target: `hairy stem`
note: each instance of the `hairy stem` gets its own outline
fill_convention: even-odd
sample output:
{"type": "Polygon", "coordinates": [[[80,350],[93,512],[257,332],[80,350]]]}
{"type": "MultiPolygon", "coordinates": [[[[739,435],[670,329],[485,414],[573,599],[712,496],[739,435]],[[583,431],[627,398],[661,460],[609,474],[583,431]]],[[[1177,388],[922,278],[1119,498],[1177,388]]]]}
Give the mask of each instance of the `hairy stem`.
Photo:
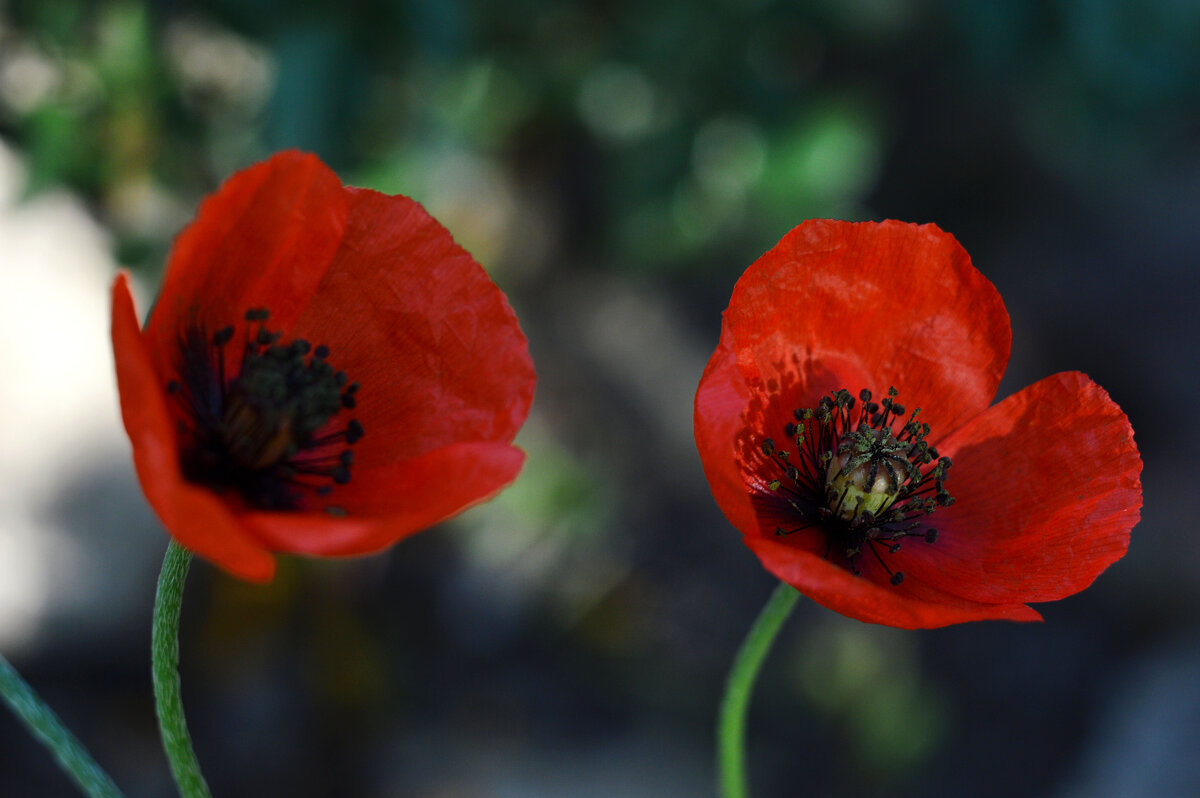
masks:
{"type": "Polygon", "coordinates": [[[152,623],[152,672],[155,700],[162,741],[174,778],[182,798],[212,798],[201,771],[192,744],[183,709],[180,686],[178,633],[183,590],[192,557],[191,553],[172,540],[168,546],[158,584],[152,623]]]}
{"type": "Polygon", "coordinates": [[[745,767],[745,733],[747,710],[759,670],[771,648],[781,627],[793,609],[800,594],[793,587],[781,582],[776,588],[759,614],[747,635],[732,665],[719,711],[717,727],[717,750],[718,790],[720,798],[747,798],[749,793],[745,767]]]}
{"type": "Polygon", "coordinates": [[[52,752],[61,767],[85,794],[94,798],[120,798],[123,794],[72,733],[65,727],[57,716],[5,658],[0,655],[0,695],[33,736],[52,752]]]}

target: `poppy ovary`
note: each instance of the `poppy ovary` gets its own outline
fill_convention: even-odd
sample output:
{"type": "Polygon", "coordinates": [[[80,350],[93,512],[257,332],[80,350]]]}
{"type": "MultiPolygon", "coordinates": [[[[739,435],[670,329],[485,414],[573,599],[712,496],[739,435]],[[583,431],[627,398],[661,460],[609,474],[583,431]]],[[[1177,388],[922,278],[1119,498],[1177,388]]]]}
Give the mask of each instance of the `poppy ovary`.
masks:
{"type": "Polygon", "coordinates": [[[901,494],[901,489],[914,479],[920,480],[920,469],[908,459],[909,445],[898,440],[893,434],[891,428],[875,429],[864,423],[858,429],[845,433],[827,467],[825,482],[827,506],[840,520],[849,522],[868,513],[877,517],[893,505],[901,494]]]}
{"type": "Polygon", "coordinates": [[[938,532],[923,520],[937,508],[951,505],[954,500],[943,484],[952,462],[926,441],[931,431],[929,424],[916,421],[921,409],[917,407],[905,421],[906,408],[895,401],[898,392],[893,386],[879,402],[872,401],[871,391],[863,389],[856,400],[845,388],[822,397],[815,408],[797,409],[783,430],[796,449],[780,449],[771,438],[764,438],[760,447],[775,474],[767,483],[771,516],[786,523],[776,526],[775,535],[783,538],[808,529],[818,529],[825,539],[824,557],[836,556],[854,573],[859,575],[861,559],[866,553],[886,571],[893,586],[902,583],[904,574],[889,567],[884,556],[897,553],[906,537],[923,537],[928,544],[936,541],[938,532]]]}

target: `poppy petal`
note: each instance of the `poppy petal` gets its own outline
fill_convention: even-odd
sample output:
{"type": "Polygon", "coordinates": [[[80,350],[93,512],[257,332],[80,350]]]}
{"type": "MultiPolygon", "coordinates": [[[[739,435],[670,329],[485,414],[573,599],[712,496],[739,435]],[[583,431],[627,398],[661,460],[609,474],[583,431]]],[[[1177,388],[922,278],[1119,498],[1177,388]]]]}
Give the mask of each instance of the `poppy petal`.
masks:
{"type": "Polygon", "coordinates": [[[350,202],[344,238],[311,302],[297,318],[293,334],[330,347],[330,361],[362,385],[355,414],[368,433],[356,448],[356,458],[363,469],[394,463],[462,440],[511,441],[529,412],[536,378],[525,338],[504,295],[475,260],[454,241],[450,233],[412,199],[365,190],[346,189],[350,202]]]}
{"type": "Polygon", "coordinates": [[[452,516],[467,507],[490,498],[517,477],[524,460],[524,451],[507,444],[484,442],[457,443],[399,463],[355,474],[349,485],[340,486],[330,499],[348,512],[346,517],[317,513],[250,513],[245,517],[265,545],[273,550],[322,556],[371,554],[452,516]]]}
{"type": "Polygon", "coordinates": [[[734,456],[734,441],[744,426],[742,411],[748,400],[748,389],[737,369],[736,356],[723,339],[705,368],[694,402],[694,432],[703,467],[716,502],[734,528],[744,531],[753,528],[757,522],[741,470],[734,456]]]}
{"type": "Polygon", "coordinates": [[[954,461],[946,484],[956,500],[952,506],[938,510],[932,518],[941,531],[936,546],[916,547],[897,562],[910,576],[970,600],[990,602],[1057,600],[1086,588],[1106,568],[1125,554],[1142,505],[1140,474],[1142,465],[1127,418],[1105,391],[1080,372],[1065,372],[1048,377],[999,403],[938,444],[940,449],[954,461]]]}
{"type": "Polygon", "coordinates": [[[179,235],[173,247],[161,292],[144,333],[161,373],[174,365],[166,358],[174,353],[176,337],[186,321],[205,323],[211,330],[239,322],[251,307],[268,307],[273,329],[286,328],[297,313],[307,304],[343,237],[347,204],[346,192],[337,176],[314,156],[289,150],[235,174],[202,203],[195,220],[179,235]]]}
{"type": "MultiPolygon", "coordinates": [[[[794,228],[776,246],[752,264],[737,282],[722,324],[749,380],[775,374],[794,359],[825,364],[847,363],[872,384],[839,386],[856,393],[863,387],[880,394],[892,385],[899,389],[902,403],[923,408],[923,417],[944,433],[954,429],[990,405],[1009,357],[1011,334],[1007,312],[995,287],[971,264],[969,256],[954,238],[933,225],[915,225],[892,221],[865,224],[813,219],[794,228]]],[[[818,394],[793,398],[796,406],[813,406],[818,394]]]]}
{"type": "Polygon", "coordinates": [[[746,378],[747,366],[729,344],[729,331],[724,330],[721,342],[707,365],[696,394],[694,408],[694,431],[703,466],[715,499],[733,526],[745,534],[751,534],[758,524],[748,492],[754,488],[752,475],[745,472],[745,459],[738,450],[745,445],[757,446],[759,442],[744,441],[745,430],[758,430],[763,437],[783,438],[786,424],[793,419],[792,412],[801,405],[792,403],[793,398],[811,395],[820,396],[846,385],[862,381],[862,375],[847,363],[802,361],[797,357],[780,367],[777,374],[763,380],[746,378]]]}
{"type": "Polygon", "coordinates": [[[180,544],[214,562],[236,576],[259,582],[269,581],[274,572],[274,559],[244,527],[220,498],[210,490],[187,483],[182,474],[175,431],[166,404],[166,395],[140,331],[127,276],[118,274],[113,286],[112,335],[122,417],[132,445],[135,468],[146,497],[162,522],[180,544]]]}
{"type": "Polygon", "coordinates": [[[1042,617],[1033,609],[1021,603],[979,603],[949,594],[927,585],[913,584],[910,579],[898,586],[883,586],[852,573],[817,556],[769,538],[748,536],[742,540],[759,558],[769,572],[827,608],[862,621],[909,629],[936,628],[952,624],[978,620],[1038,621],[1042,617]]]}

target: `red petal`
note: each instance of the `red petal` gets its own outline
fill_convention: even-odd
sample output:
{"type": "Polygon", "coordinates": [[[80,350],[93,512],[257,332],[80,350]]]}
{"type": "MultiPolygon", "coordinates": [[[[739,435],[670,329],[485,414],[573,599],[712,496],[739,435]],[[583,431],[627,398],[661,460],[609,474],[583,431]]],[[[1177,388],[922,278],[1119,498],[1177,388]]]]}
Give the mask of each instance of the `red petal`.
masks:
{"type": "MultiPolygon", "coordinates": [[[[994,286],[971,264],[968,255],[953,237],[933,225],[920,226],[898,222],[858,223],[817,220],[802,223],[747,269],[737,283],[723,321],[723,341],[735,352],[748,383],[763,382],[795,363],[819,363],[826,371],[862,373],[868,385],[842,385],[853,393],[864,387],[880,395],[890,386],[898,387],[902,404],[922,408],[922,417],[945,435],[989,406],[1009,357],[1011,335],[1007,313],[994,286]]],[[[792,397],[787,402],[797,407],[813,406],[820,394],[792,397]]]]}
{"type": "Polygon", "coordinates": [[[135,467],[144,492],[163,524],[180,544],[214,562],[234,575],[253,581],[267,582],[274,574],[274,559],[257,541],[223,502],[209,490],[189,483],[182,476],[177,440],[166,404],[165,381],[155,370],[150,354],[142,338],[126,275],[119,273],[113,285],[112,334],[122,417],[132,445],[135,467]]]}
{"type": "Polygon", "coordinates": [[[732,525],[744,534],[756,534],[758,521],[750,502],[749,491],[756,486],[744,467],[746,459],[741,452],[746,446],[756,450],[764,436],[781,441],[785,438],[785,425],[794,419],[792,413],[799,406],[788,403],[790,397],[805,395],[818,396],[862,380],[862,375],[845,363],[802,361],[797,359],[763,382],[748,383],[744,376],[744,367],[727,341],[731,336],[726,328],[721,342],[707,365],[696,394],[694,410],[694,431],[703,466],[715,499],[732,525]]]}
{"type": "Polygon", "coordinates": [[[976,603],[906,579],[900,586],[882,586],[853,574],[812,554],[768,538],[746,536],[743,541],[757,554],[768,571],[825,607],[862,621],[909,629],[938,627],[975,620],[1004,619],[1018,621],[1036,621],[1042,618],[1035,610],[1020,603],[976,603]]]}
{"type": "Polygon", "coordinates": [[[173,247],[163,286],[144,335],[161,373],[170,368],[179,331],[188,318],[205,324],[212,330],[240,322],[250,307],[267,307],[271,314],[271,329],[284,329],[309,300],[342,239],[347,205],[346,193],[336,175],[314,156],[294,152],[285,152],[235,174],[201,205],[196,219],[180,234],[173,247]]]}
{"type": "Polygon", "coordinates": [[[694,402],[694,432],[703,467],[716,502],[736,529],[746,532],[756,527],[757,522],[741,469],[734,455],[734,441],[744,426],[742,412],[749,400],[748,389],[737,368],[735,355],[722,340],[703,373],[694,402]]]}
{"type": "Polygon", "coordinates": [[[370,554],[387,547],[399,540],[446,519],[473,504],[488,499],[513,480],[523,464],[524,452],[507,444],[470,442],[451,445],[400,463],[363,472],[356,466],[351,483],[339,487],[330,498],[330,503],[344,506],[352,514],[343,518],[317,513],[252,513],[246,517],[265,545],[274,550],[322,556],[370,554]]]}
{"type": "Polygon", "coordinates": [[[1142,502],[1140,478],[1141,462],[1127,418],[1105,391],[1080,372],[1055,374],[1004,400],[938,444],[940,450],[954,461],[946,485],[957,501],[951,507],[938,510],[932,518],[941,531],[935,545],[907,547],[894,558],[907,575],[971,600],[993,602],[1057,600],[1086,588],[1102,571],[1126,553],[1132,528],[1139,519],[1142,502]]]}
{"type": "Polygon", "coordinates": [[[528,414],[536,381],[527,342],[505,297],[474,259],[455,243],[448,231],[409,198],[348,188],[350,206],[344,238],[311,302],[296,321],[293,334],[331,347],[330,362],[362,385],[355,414],[367,431],[357,448],[356,480],[360,470],[402,461],[460,440],[511,441],[528,414]]]}

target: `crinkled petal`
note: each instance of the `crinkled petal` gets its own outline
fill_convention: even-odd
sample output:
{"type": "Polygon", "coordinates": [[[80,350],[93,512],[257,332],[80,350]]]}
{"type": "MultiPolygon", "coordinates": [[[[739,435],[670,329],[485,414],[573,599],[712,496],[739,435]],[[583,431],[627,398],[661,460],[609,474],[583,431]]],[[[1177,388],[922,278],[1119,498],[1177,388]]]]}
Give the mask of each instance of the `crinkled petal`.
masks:
{"type": "Polygon", "coordinates": [[[271,313],[270,329],[285,329],[308,303],[343,238],[347,209],[347,194],[337,176],[314,156],[289,150],[235,174],[202,203],[195,220],[179,235],[172,249],[162,288],[144,335],[160,374],[172,369],[177,337],[184,323],[199,323],[211,330],[241,323],[246,310],[265,306],[271,313]]]}
{"type": "Polygon", "coordinates": [[[743,364],[729,344],[729,332],[725,329],[720,343],[706,367],[696,394],[694,408],[694,432],[703,467],[716,501],[732,525],[744,534],[752,534],[758,523],[749,493],[759,485],[747,465],[746,449],[759,447],[764,436],[784,443],[786,422],[793,420],[792,412],[802,406],[790,403],[791,397],[824,395],[845,385],[860,382],[863,376],[848,362],[802,360],[798,357],[783,365],[764,381],[746,381],[743,364]]]}
{"type": "Polygon", "coordinates": [[[707,365],[700,382],[694,402],[694,432],[703,467],[716,502],[732,525],[739,530],[749,530],[757,523],[741,469],[735,458],[734,442],[744,425],[742,413],[749,399],[748,388],[737,369],[736,357],[723,340],[707,365]]]}
{"type": "Polygon", "coordinates": [[[505,297],[476,261],[455,243],[449,232],[410,198],[348,188],[350,208],[344,238],[313,298],[295,323],[294,335],[331,347],[330,362],[362,385],[355,414],[367,431],[355,454],[363,469],[399,462],[461,440],[510,442],[528,414],[536,380],[527,342],[505,297]]]}
{"type": "MultiPolygon", "coordinates": [[[[842,386],[854,393],[865,387],[880,395],[890,386],[898,387],[903,404],[922,407],[923,417],[944,433],[954,429],[990,405],[1009,357],[1011,335],[1007,313],[996,289],[971,263],[968,255],[953,237],[933,225],[913,225],[894,221],[854,223],[813,219],[798,226],[748,268],[738,282],[723,320],[723,340],[735,354],[748,381],[764,381],[793,362],[847,363],[871,384],[842,386]]],[[[795,406],[812,406],[820,394],[791,398],[795,406]]]]}
{"type": "Polygon", "coordinates": [[[748,536],[743,541],[759,558],[768,571],[823,606],[861,621],[908,629],[933,628],[970,621],[1000,619],[1018,621],[1038,621],[1042,617],[1033,609],[1020,603],[982,603],[971,601],[907,579],[899,586],[883,585],[858,576],[811,553],[769,538],[748,536]]]}
{"type": "Polygon", "coordinates": [[[249,513],[247,519],[264,545],[272,550],[323,556],[368,554],[381,550],[406,537],[446,519],[472,505],[492,497],[516,477],[524,461],[524,452],[510,445],[486,442],[462,442],[435,450],[411,460],[354,474],[350,483],[339,487],[330,497],[330,503],[348,511],[344,518],[326,513],[249,513]]]}
{"type": "Polygon", "coordinates": [[[956,502],[935,512],[932,519],[941,532],[935,545],[907,545],[893,559],[909,576],[969,600],[988,602],[1034,602],[1056,600],[1086,588],[1106,568],[1126,553],[1132,527],[1139,521],[1142,499],[1140,476],[1142,465],[1127,418],[1103,389],[1079,372],[1064,372],[1046,378],[999,403],[939,443],[940,450],[954,461],[946,485],[956,502]]]}
{"type": "Polygon", "coordinates": [[[182,476],[176,435],[166,404],[166,394],[141,335],[126,275],[119,273],[113,285],[112,334],[122,417],[132,445],[135,468],[144,492],[161,521],[180,544],[210,560],[236,576],[253,581],[267,582],[274,573],[274,558],[245,527],[230,508],[211,490],[188,483],[182,476]]]}

